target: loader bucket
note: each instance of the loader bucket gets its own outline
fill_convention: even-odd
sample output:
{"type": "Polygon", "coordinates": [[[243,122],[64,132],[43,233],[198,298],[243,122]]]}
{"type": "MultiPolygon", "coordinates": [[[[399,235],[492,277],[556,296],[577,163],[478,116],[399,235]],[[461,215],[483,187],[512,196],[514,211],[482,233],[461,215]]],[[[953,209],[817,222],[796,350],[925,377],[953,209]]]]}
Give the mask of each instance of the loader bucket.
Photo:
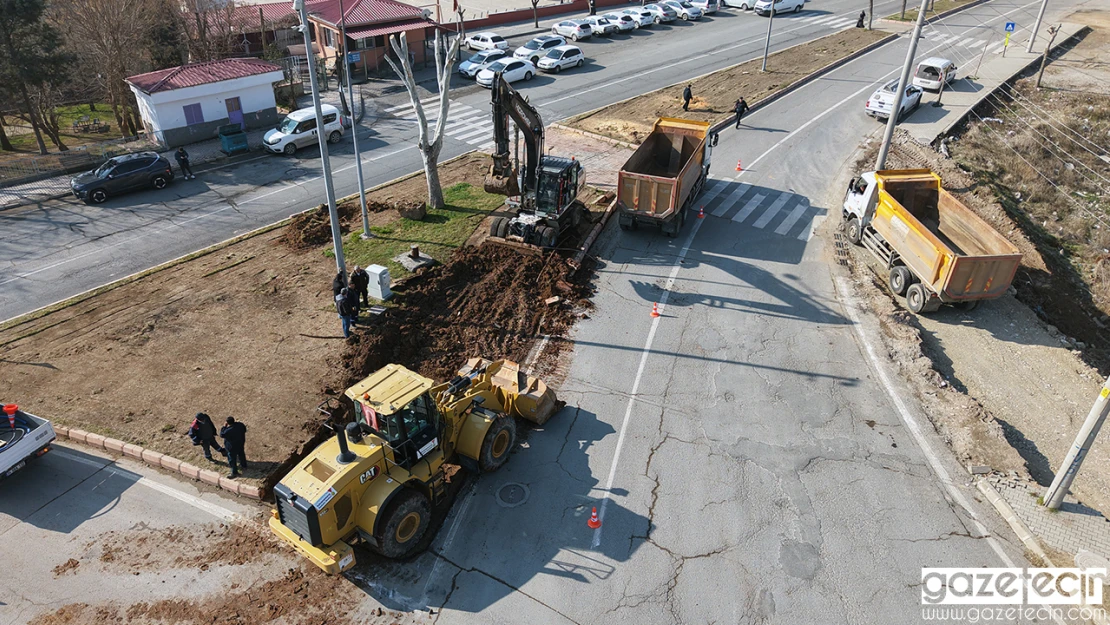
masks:
{"type": "Polygon", "coordinates": [[[515,175],[505,176],[498,176],[491,173],[486,176],[484,182],[484,190],[488,193],[494,193],[509,196],[519,195],[520,191],[515,175]]]}
{"type": "Polygon", "coordinates": [[[540,425],[544,424],[562,405],[556,398],[555,394],[543,381],[525,374],[517,363],[508,360],[490,361],[479,358],[471,358],[458,374],[465,375],[477,369],[485,368],[484,377],[488,376],[488,381],[496,388],[503,407],[508,413],[540,425]]]}

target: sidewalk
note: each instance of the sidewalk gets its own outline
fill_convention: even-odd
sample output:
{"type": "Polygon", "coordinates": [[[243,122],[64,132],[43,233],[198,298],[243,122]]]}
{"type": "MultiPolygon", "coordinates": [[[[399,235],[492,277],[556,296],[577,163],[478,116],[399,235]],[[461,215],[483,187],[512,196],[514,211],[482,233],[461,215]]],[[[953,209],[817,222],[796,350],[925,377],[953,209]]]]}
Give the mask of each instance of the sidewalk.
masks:
{"type": "Polygon", "coordinates": [[[1104,559],[1110,559],[1110,522],[1100,512],[1082,504],[1069,495],[1056,513],[1036,503],[1045,489],[1039,485],[1023,478],[1000,476],[990,476],[987,480],[998,492],[1030,532],[1049,548],[1048,556],[1056,566],[1067,567],[1076,566],[1075,557],[1081,551],[1086,550],[1104,559]]]}

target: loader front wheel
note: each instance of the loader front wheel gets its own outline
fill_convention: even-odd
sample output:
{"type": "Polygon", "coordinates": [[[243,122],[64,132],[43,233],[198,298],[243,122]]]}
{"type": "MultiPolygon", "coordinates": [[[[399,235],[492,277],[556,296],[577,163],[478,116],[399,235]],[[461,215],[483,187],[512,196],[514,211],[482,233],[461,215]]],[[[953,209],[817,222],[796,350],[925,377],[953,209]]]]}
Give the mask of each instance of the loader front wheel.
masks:
{"type": "Polygon", "coordinates": [[[423,494],[415,490],[404,488],[389,505],[375,535],[377,544],[375,550],[385,557],[399,559],[413,554],[430,525],[431,516],[429,502],[423,494]]]}
{"type": "Polygon", "coordinates": [[[482,472],[490,472],[495,471],[503,465],[508,459],[516,440],[516,422],[510,415],[502,414],[490,426],[483,441],[479,459],[479,467],[482,472]]]}

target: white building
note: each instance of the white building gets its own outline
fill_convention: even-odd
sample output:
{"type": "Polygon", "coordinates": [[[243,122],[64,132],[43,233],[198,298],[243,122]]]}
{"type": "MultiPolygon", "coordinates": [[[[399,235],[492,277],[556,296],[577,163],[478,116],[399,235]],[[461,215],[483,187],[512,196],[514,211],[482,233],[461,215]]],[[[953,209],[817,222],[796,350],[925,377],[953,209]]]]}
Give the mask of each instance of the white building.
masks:
{"type": "Polygon", "coordinates": [[[144,126],[148,134],[170,148],[216,137],[219,126],[234,123],[242,124],[246,128],[273,126],[279,122],[273,84],[284,79],[281,67],[264,61],[248,58],[230,58],[211,62],[195,63],[134,76],[125,79],[136,96],[144,126]]]}

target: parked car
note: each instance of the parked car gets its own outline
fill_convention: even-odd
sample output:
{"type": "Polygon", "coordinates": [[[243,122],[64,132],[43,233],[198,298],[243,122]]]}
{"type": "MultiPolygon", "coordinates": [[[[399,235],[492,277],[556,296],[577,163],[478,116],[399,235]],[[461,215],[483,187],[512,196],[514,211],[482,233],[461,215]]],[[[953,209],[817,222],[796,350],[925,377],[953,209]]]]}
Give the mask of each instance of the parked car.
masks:
{"type": "Polygon", "coordinates": [[[690,4],[700,9],[707,15],[716,13],[718,9],[718,0],[690,0],[690,4]]]}
{"type": "MultiPolygon", "coordinates": [[[[263,138],[263,144],[266,150],[273,153],[281,153],[292,156],[299,148],[315,144],[317,140],[317,126],[314,108],[310,107],[297,110],[288,114],[277,128],[266,132],[263,138]]],[[[336,107],[328,104],[321,105],[325,133],[328,143],[335,144],[343,138],[345,122],[336,107]]]]}
{"type": "Polygon", "coordinates": [[[593,33],[592,28],[587,24],[581,21],[571,20],[567,20],[553,25],[551,30],[552,34],[565,37],[575,41],[590,38],[593,33]]]}
{"type": "Polygon", "coordinates": [[[475,78],[480,71],[492,63],[509,55],[505,50],[497,49],[492,50],[483,50],[474,54],[459,64],[459,73],[470,78],[475,78]]]}
{"type": "Polygon", "coordinates": [[[562,36],[552,35],[541,35],[531,40],[524,45],[515,50],[514,57],[518,59],[528,60],[534,65],[545,55],[548,50],[557,46],[567,44],[566,40],[562,36]]]}
{"type": "Polygon", "coordinates": [[[480,71],[477,76],[476,82],[483,87],[491,88],[495,74],[501,74],[503,79],[511,83],[520,80],[531,80],[536,71],[535,66],[528,60],[514,58],[496,61],[480,71]]]}
{"type": "Polygon", "coordinates": [[[737,8],[744,11],[751,9],[754,6],[755,0],[719,0],[721,7],[728,8],[737,8]]]}
{"type": "MultiPolygon", "coordinates": [[[[865,110],[868,115],[883,120],[889,119],[898,85],[898,79],[894,79],[878,89],[870,96],[865,105],[865,110]]],[[[900,108],[899,120],[903,119],[910,113],[919,107],[923,91],[920,87],[908,84],[900,108]]]]}
{"type": "Polygon", "coordinates": [[[541,59],[537,65],[538,69],[549,72],[559,73],[562,69],[576,67],[581,67],[585,61],[584,56],[581,49],[576,46],[570,45],[566,45],[556,47],[549,51],[546,56],[541,59]]]}
{"type": "Polygon", "coordinates": [[[915,70],[912,84],[927,90],[937,90],[941,89],[942,75],[944,83],[949,83],[956,79],[957,67],[952,61],[938,57],[930,57],[920,62],[915,70]]]}
{"type": "Polygon", "coordinates": [[[603,16],[611,23],[616,25],[621,32],[633,30],[639,27],[639,22],[630,15],[623,13],[608,13],[603,16]]]}
{"type": "Polygon", "coordinates": [[[594,35],[599,36],[609,36],[616,34],[620,31],[619,25],[603,16],[592,16],[581,21],[590,27],[594,35]]]}
{"type": "Polygon", "coordinates": [[[804,7],[805,0],[773,0],[773,9],[772,8],[772,0],[758,0],[753,7],[755,13],[762,16],[769,14],[773,10],[776,15],[791,12],[800,12],[804,7]]]}
{"type": "Polygon", "coordinates": [[[106,201],[109,197],[130,191],[147,188],[164,189],[174,178],[174,173],[168,160],[154,152],[143,152],[111,158],[96,169],[79,175],[71,180],[71,190],[77,198],[91,204],[98,204],[106,201]]]}
{"type": "Polygon", "coordinates": [[[471,35],[465,38],[463,46],[471,50],[489,50],[498,49],[507,50],[509,46],[508,42],[502,37],[492,32],[479,32],[471,35]]]}
{"type": "Polygon", "coordinates": [[[687,0],[665,0],[662,4],[670,7],[675,10],[679,18],[683,20],[699,20],[704,14],[701,9],[695,7],[692,3],[687,0]]]}
{"type": "Polygon", "coordinates": [[[650,28],[655,22],[655,17],[652,13],[641,8],[630,8],[622,11],[622,13],[628,15],[634,19],[637,24],[637,28],[647,27],[650,28]]]}
{"type": "Polygon", "coordinates": [[[655,23],[661,23],[674,21],[678,16],[677,12],[672,8],[663,4],[647,4],[642,7],[653,15],[655,23]]]}

